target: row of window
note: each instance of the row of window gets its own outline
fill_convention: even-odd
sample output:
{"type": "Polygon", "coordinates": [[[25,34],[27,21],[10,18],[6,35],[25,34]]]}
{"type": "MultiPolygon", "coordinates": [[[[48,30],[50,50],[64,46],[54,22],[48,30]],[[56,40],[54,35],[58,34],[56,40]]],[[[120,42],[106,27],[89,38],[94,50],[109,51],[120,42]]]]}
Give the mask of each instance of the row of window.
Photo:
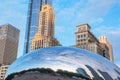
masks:
{"type": "Polygon", "coordinates": [[[86,43],[80,43],[82,44],[78,44],[78,47],[85,49],[86,49],[86,45],[87,47],[86,43]]]}
{"type": "Polygon", "coordinates": [[[33,46],[32,44],[31,49],[35,49],[47,47],[55,46],[56,44],[56,42],[51,41],[48,43],[47,43],[42,40],[37,41],[33,42],[36,44],[34,45],[33,46]]]}
{"type": "Polygon", "coordinates": [[[96,50],[96,48],[93,44],[92,46],[88,46],[89,50],[95,52],[96,50]]]}
{"type": "Polygon", "coordinates": [[[82,43],[78,43],[78,45],[86,45],[86,42],[82,43]]]}
{"type": "Polygon", "coordinates": [[[9,67],[2,67],[2,69],[7,69],[9,67]]]}
{"type": "MultiPolygon", "coordinates": [[[[86,49],[86,45],[87,47],[86,43],[82,43],[78,44],[78,47],[85,49],[86,49]]],[[[88,46],[88,49],[91,51],[95,51],[96,47],[94,46],[88,46]]]]}
{"type": "Polygon", "coordinates": [[[84,39],[82,38],[86,39],[87,35],[85,34],[82,34],[78,35],[79,40],[80,39],[84,39]]]}
{"type": "Polygon", "coordinates": [[[85,39],[81,39],[79,40],[78,38],[77,42],[85,42],[87,40],[85,39]]]}
{"type": "Polygon", "coordinates": [[[86,45],[81,46],[83,45],[78,45],[79,48],[86,49],[86,45]]]}
{"type": "Polygon", "coordinates": [[[6,72],[6,70],[1,70],[1,72],[6,72]]]}

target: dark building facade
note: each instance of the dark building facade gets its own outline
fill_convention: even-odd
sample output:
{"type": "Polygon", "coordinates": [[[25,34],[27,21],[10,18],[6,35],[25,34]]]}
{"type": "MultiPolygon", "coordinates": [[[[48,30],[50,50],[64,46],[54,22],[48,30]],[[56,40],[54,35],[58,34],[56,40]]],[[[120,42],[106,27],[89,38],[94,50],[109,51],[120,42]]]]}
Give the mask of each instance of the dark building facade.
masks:
{"type": "Polygon", "coordinates": [[[52,0],[29,0],[28,13],[27,21],[26,28],[25,39],[24,48],[24,52],[23,53],[25,54],[29,52],[30,50],[30,46],[32,42],[32,40],[35,34],[38,30],[39,20],[40,12],[43,5],[47,4],[52,5],[52,0]]]}

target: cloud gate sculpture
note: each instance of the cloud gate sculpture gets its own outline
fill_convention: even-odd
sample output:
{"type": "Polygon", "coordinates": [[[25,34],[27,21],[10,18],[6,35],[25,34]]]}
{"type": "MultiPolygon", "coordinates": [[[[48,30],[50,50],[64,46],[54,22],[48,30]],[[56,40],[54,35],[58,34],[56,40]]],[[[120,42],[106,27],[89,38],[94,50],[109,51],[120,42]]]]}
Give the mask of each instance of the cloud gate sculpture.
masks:
{"type": "Polygon", "coordinates": [[[86,50],[74,48],[64,47],[55,47],[51,48],[45,48],[36,50],[32,52],[21,57],[14,62],[9,68],[6,75],[5,80],[120,80],[120,69],[115,65],[105,58],[97,54],[90,52],[86,50]]]}

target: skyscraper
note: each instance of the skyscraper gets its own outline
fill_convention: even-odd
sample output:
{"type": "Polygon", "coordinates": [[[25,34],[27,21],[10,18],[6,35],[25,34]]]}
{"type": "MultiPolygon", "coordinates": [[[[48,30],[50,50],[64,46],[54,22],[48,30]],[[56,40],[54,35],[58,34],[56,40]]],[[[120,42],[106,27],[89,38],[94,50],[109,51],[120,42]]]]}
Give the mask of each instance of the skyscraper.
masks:
{"type": "Polygon", "coordinates": [[[19,38],[19,30],[13,26],[9,24],[5,24],[5,25],[0,26],[0,79],[2,79],[3,80],[3,79],[5,75],[5,73],[8,67],[17,57],[18,44],[19,38]]]}
{"type": "Polygon", "coordinates": [[[0,64],[7,64],[7,65],[12,63],[17,57],[18,44],[19,38],[19,30],[13,26],[9,24],[5,24],[5,25],[0,26],[0,64]]]}
{"type": "Polygon", "coordinates": [[[29,0],[28,13],[27,23],[26,28],[25,38],[24,49],[24,54],[28,53],[30,50],[30,46],[32,42],[32,40],[35,34],[38,30],[39,20],[40,12],[43,5],[47,4],[52,5],[52,0],[29,0]]]}
{"type": "Polygon", "coordinates": [[[40,20],[39,24],[38,31],[35,35],[32,41],[31,48],[31,50],[34,50],[39,48],[43,48],[55,46],[60,46],[60,43],[56,40],[58,39],[54,38],[54,22],[55,22],[54,18],[55,20],[54,11],[52,7],[53,6],[51,6],[47,4],[48,5],[45,5],[43,6],[41,11],[40,14],[40,18],[39,22],[40,20]]]}

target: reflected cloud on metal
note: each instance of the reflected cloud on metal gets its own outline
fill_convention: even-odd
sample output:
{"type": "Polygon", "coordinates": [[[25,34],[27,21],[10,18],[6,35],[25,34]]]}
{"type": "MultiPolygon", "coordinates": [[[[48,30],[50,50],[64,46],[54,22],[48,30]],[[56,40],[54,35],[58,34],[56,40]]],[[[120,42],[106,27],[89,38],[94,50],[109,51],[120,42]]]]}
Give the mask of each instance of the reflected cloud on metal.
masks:
{"type": "Polygon", "coordinates": [[[74,48],[64,47],[55,47],[51,48],[47,48],[39,49],[30,53],[26,54],[26,55],[21,57],[14,62],[9,68],[7,72],[6,77],[9,75],[13,73],[20,72],[26,70],[38,68],[49,68],[55,71],[60,70],[58,69],[68,71],[70,72],[82,74],[82,75],[91,77],[92,78],[95,80],[99,78],[99,79],[103,79],[107,80],[116,79],[120,78],[120,71],[116,65],[115,65],[105,58],[97,54],[90,52],[86,50],[74,48]]]}

